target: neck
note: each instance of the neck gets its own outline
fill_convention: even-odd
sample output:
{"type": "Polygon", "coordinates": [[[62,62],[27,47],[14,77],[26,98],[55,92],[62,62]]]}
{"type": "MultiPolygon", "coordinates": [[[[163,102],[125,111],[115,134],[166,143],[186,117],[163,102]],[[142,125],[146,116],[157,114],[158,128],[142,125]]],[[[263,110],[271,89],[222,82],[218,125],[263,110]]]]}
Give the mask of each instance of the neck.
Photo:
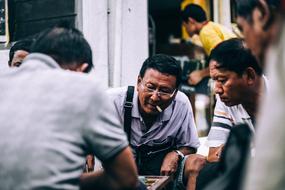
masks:
{"type": "Polygon", "coordinates": [[[148,130],[149,129],[150,129],[152,125],[153,125],[156,120],[158,116],[157,115],[153,115],[142,113],[141,114],[141,115],[145,124],[148,130]]]}
{"type": "Polygon", "coordinates": [[[208,22],[209,21],[202,21],[204,22],[197,23],[198,33],[199,34],[202,29],[208,22]]]}

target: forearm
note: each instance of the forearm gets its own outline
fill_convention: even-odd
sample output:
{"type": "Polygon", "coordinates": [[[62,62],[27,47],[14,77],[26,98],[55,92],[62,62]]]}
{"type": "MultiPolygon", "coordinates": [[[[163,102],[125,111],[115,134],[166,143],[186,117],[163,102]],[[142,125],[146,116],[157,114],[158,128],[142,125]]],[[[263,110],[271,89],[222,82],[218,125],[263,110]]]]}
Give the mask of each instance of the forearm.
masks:
{"type": "Polygon", "coordinates": [[[195,175],[191,176],[189,176],[187,184],[187,190],[195,190],[196,188],[196,182],[197,176],[195,175]]]}
{"type": "Polygon", "coordinates": [[[99,171],[97,172],[87,173],[83,173],[80,178],[80,189],[84,190],[99,189],[97,190],[104,189],[118,189],[118,186],[116,186],[116,182],[115,184],[112,179],[103,171],[99,171]]]}
{"type": "Polygon", "coordinates": [[[138,184],[138,177],[135,163],[133,159],[133,156],[129,147],[123,150],[123,151],[113,158],[107,161],[103,162],[104,171],[97,172],[91,173],[83,174],[80,179],[81,187],[83,189],[105,189],[103,190],[110,189],[135,189],[138,184]]]}
{"type": "Polygon", "coordinates": [[[201,75],[204,77],[202,78],[210,76],[210,74],[209,67],[207,67],[205,68],[201,70],[200,69],[201,75]]]}

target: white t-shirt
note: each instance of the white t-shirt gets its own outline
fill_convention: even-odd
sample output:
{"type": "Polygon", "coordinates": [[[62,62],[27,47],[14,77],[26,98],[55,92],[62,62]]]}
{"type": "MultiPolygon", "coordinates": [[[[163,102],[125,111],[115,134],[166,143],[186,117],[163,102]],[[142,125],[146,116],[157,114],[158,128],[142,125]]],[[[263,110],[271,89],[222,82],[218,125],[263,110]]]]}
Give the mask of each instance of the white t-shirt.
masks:
{"type": "Polygon", "coordinates": [[[211,129],[208,136],[208,143],[209,147],[217,147],[223,144],[226,142],[232,127],[238,124],[247,124],[253,132],[254,130],[253,124],[251,118],[247,112],[243,107],[241,104],[234,106],[229,107],[224,104],[220,99],[218,95],[216,96],[217,100],[214,112],[214,115],[212,124],[211,129]]]}
{"type": "MultiPolygon", "coordinates": [[[[211,147],[217,147],[221,145],[226,143],[228,137],[231,129],[234,126],[240,124],[247,124],[253,133],[255,132],[254,126],[251,118],[247,112],[243,107],[241,104],[235,106],[231,106],[231,107],[225,105],[220,99],[218,95],[215,97],[217,98],[212,125],[208,136],[208,146],[211,147]]],[[[264,82],[265,88],[266,92],[268,88],[268,81],[266,77],[262,76],[264,82]]]]}

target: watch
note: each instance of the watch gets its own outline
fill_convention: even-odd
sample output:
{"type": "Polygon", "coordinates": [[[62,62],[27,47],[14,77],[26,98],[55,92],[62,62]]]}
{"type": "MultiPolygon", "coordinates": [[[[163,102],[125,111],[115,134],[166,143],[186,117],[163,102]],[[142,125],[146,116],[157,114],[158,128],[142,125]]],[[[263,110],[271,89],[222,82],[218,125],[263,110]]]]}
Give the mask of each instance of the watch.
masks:
{"type": "Polygon", "coordinates": [[[182,152],[178,150],[174,150],[177,154],[179,158],[179,161],[183,160],[184,156],[185,157],[183,153],[182,152]]]}

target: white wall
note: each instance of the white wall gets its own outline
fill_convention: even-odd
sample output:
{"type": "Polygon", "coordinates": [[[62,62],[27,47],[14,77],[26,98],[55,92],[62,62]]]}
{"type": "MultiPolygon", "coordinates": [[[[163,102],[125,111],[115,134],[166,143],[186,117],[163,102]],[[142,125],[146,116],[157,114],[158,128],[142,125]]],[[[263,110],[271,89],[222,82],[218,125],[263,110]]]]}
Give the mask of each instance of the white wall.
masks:
{"type": "Polygon", "coordinates": [[[225,26],[229,28],[231,28],[231,9],[230,0],[224,0],[220,1],[217,0],[213,1],[214,13],[214,21],[220,23],[225,26]]]}
{"type": "Polygon", "coordinates": [[[109,0],[109,8],[110,12],[109,17],[109,55],[110,77],[110,86],[134,85],[136,81],[139,70],[143,62],[148,56],[148,44],[147,7],[147,0],[109,0]]]}
{"type": "Polygon", "coordinates": [[[138,73],[142,63],[148,56],[148,40],[147,11],[147,0],[81,0],[81,15],[78,16],[82,18],[82,23],[77,24],[81,28],[85,36],[93,49],[93,60],[95,67],[95,76],[100,78],[104,86],[109,86],[114,87],[126,85],[135,84],[138,73]]]}
{"type": "Polygon", "coordinates": [[[9,53],[9,50],[0,50],[0,69],[4,68],[8,68],[9,53]]]}

